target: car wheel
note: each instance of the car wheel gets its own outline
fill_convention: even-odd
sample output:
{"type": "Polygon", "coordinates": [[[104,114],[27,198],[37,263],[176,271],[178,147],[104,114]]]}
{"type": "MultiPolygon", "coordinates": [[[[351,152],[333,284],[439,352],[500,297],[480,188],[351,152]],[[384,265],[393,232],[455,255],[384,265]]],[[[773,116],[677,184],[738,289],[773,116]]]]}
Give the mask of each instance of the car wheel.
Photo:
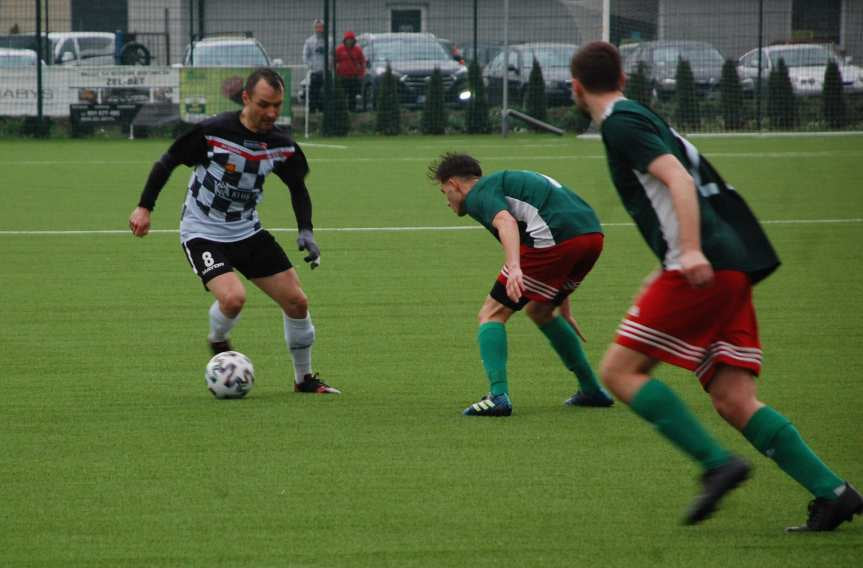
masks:
{"type": "Polygon", "coordinates": [[[119,58],[121,65],[150,65],[151,61],[151,55],[149,49],[142,44],[135,42],[130,42],[122,47],[119,58]]]}

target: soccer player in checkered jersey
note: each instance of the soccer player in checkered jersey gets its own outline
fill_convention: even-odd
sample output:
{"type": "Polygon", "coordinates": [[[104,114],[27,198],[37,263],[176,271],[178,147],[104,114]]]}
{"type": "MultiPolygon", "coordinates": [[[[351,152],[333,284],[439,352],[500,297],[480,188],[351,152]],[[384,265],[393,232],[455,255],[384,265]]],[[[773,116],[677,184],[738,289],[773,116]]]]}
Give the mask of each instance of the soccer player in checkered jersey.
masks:
{"type": "Polygon", "coordinates": [[[603,235],[599,221],[593,210],[583,199],[554,179],[536,172],[509,170],[483,175],[479,162],[469,155],[450,153],[429,166],[429,178],[438,183],[451,209],[459,216],[469,215],[491,232],[502,243],[505,263],[479,313],[480,324],[477,336],[481,358],[490,386],[489,394],[463,411],[467,416],[509,416],[512,412],[507,376],[507,341],[505,324],[514,313],[525,308],[528,315],[546,337],[567,368],[575,374],[580,389],[565,402],[570,406],[607,407],[613,405],[613,399],[599,384],[579,341],[580,330],[571,313],[570,295],[592,269],[602,250],[603,235]]]}
{"type": "Polygon", "coordinates": [[[267,67],[253,70],[246,80],[242,94],[243,106],[241,111],[223,113],[200,123],[175,141],[152,169],[138,203],[128,222],[134,236],[143,237],[149,233],[151,214],[158,196],[174,169],[182,164],[193,168],[180,220],[180,238],[183,250],[194,271],[215,298],[209,310],[209,344],[214,354],[230,350],[229,334],[237,322],[246,300],[246,291],[234,268],[273,299],[283,310],[285,340],[292,357],[295,374],[294,391],[306,393],[340,393],[338,389],[328,386],[312,371],[311,354],[316,332],[309,313],[308,302],[297,274],[286,254],[270,233],[262,228],[256,207],[262,198],[263,184],[267,174],[274,173],[288,186],[299,232],[297,246],[309,254],[303,259],[314,269],[320,262],[320,250],[313,236],[311,200],[304,180],[310,168],[299,146],[276,123],[285,95],[284,83],[279,74],[267,67]]]}
{"type": "Polygon", "coordinates": [[[624,77],[617,48],[603,41],[585,45],[571,58],[572,90],[577,106],[600,127],[612,180],[623,202],[651,249],[662,263],[662,269],[647,280],[620,327],[600,366],[604,382],[612,392],[703,467],[702,488],[683,520],[688,524],[698,523],[714,512],[721,497],[749,477],[750,464],[731,454],[713,439],[672,390],[651,375],[658,362],[667,362],[694,372],[721,417],[744,435],[753,446],[814,495],[806,522],[790,531],[829,531],[863,512],[863,498],[855,488],[832,472],[808,446],[790,420],[757,398],[755,378],[761,370],[761,352],[750,288],[777,268],[780,262],[756,218],[737,192],[727,184],[691,143],[680,136],[651,110],[623,96],[624,77]]]}

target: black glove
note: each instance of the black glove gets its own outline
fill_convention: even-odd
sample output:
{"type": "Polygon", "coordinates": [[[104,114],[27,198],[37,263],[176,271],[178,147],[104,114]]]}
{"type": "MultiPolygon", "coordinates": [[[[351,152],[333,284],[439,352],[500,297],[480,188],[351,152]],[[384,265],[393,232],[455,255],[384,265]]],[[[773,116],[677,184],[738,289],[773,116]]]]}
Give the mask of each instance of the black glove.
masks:
{"type": "Polygon", "coordinates": [[[320,265],[320,249],[315,240],[311,229],[300,229],[297,240],[298,250],[302,251],[305,250],[309,253],[308,256],[304,257],[304,261],[310,264],[312,270],[320,265]]]}

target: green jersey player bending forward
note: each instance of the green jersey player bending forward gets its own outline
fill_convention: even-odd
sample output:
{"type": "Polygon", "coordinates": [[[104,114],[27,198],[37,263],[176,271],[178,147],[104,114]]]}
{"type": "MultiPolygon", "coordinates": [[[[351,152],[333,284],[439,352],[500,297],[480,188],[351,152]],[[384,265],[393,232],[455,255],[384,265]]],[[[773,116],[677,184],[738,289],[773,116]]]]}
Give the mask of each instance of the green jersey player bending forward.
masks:
{"type": "Polygon", "coordinates": [[[513,313],[525,308],[528,315],[548,339],[566,367],[576,375],[580,389],[565,402],[570,406],[605,407],[613,405],[613,399],[601,388],[580,344],[578,327],[571,314],[569,297],[591,270],[602,251],[603,237],[599,221],[592,208],[576,194],[552,178],[530,171],[501,171],[484,176],[479,163],[467,154],[446,154],[429,167],[429,177],[439,184],[450,208],[459,216],[469,215],[490,231],[501,242],[506,261],[479,313],[479,328],[477,336],[482,361],[490,386],[490,393],[464,410],[467,416],[509,416],[512,412],[507,376],[507,340],[504,326],[513,313]]]}

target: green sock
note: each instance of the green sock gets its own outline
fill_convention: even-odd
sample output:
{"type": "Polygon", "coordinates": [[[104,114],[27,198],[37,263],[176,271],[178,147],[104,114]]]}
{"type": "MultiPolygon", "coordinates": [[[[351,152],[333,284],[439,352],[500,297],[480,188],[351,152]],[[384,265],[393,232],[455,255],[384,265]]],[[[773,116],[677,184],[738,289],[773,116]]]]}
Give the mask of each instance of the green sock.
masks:
{"type": "Polygon", "coordinates": [[[660,433],[701,464],[704,469],[711,469],[726,463],[730,456],[705,430],[674,392],[659,380],[650,379],[636,394],[630,402],[631,408],[640,416],[655,426],[660,433]]]}
{"type": "Polygon", "coordinates": [[[776,462],[781,469],[816,496],[828,499],[838,498],[834,491],[844,483],[818,457],[807,445],[791,422],[785,417],[770,407],[764,406],[755,412],[741,432],[751,444],[762,453],[776,462]]]}
{"type": "Polygon", "coordinates": [[[538,327],[548,339],[566,367],[576,375],[581,390],[587,394],[593,394],[599,391],[600,387],[595,374],[585,355],[579,338],[570,324],[561,316],[557,316],[549,322],[538,327]]]}
{"type": "Polygon", "coordinates": [[[504,324],[499,322],[488,322],[480,325],[477,335],[482,362],[490,384],[490,391],[492,395],[508,394],[508,388],[506,368],[507,362],[507,338],[504,324]]]}

